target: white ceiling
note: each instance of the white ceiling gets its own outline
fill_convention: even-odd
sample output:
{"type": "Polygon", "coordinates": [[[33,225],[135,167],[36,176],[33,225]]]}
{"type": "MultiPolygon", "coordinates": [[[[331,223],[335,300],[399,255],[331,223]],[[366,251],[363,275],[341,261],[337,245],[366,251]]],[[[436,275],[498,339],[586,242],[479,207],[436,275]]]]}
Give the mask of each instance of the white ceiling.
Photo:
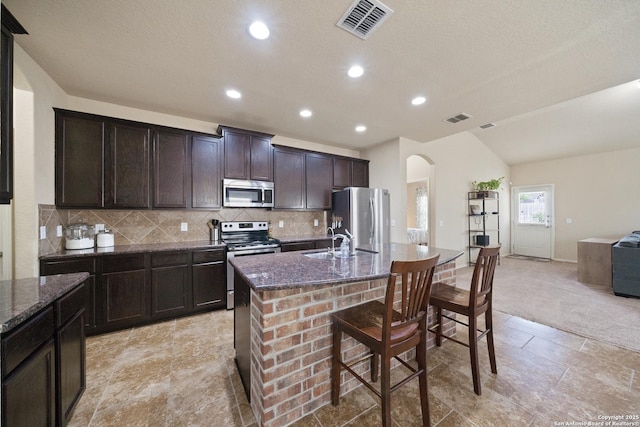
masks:
{"type": "Polygon", "coordinates": [[[634,82],[640,77],[640,1],[636,0],[510,0],[383,0],[395,12],[365,41],[335,26],[353,0],[292,1],[260,0],[227,1],[217,0],[1,0],[30,34],[16,37],[17,43],[70,95],[359,150],[401,136],[423,143],[469,129],[509,164],[640,146],[640,90],[634,82]],[[264,41],[252,40],[246,29],[253,19],[261,19],[271,27],[271,37],[264,41]],[[355,80],[345,75],[348,67],[357,62],[365,68],[365,75],[355,80]],[[473,118],[452,126],[442,120],[464,111],[473,118]],[[242,100],[227,99],[225,90],[232,87],[242,92],[242,100]],[[423,106],[412,106],[409,101],[418,93],[428,98],[423,106]],[[312,109],[313,117],[304,120],[297,114],[302,107],[312,109]],[[491,121],[499,125],[481,132],[478,127],[491,121]],[[367,132],[360,134],[353,130],[357,124],[366,124],[367,132]]]}

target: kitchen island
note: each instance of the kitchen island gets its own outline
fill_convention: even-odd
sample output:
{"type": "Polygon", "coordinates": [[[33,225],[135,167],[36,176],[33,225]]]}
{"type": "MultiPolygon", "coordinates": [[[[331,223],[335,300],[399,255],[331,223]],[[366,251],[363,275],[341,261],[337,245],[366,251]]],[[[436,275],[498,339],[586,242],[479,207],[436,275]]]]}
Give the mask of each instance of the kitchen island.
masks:
{"type": "Polygon", "coordinates": [[[85,388],[85,337],[83,329],[88,273],[76,273],[24,279],[0,281],[0,327],[1,345],[0,358],[2,385],[0,398],[2,410],[1,416],[2,426],[43,425],[66,425],[85,388]]]}
{"type": "MultiPolygon", "coordinates": [[[[455,285],[455,260],[463,252],[424,246],[393,243],[363,249],[373,252],[359,251],[359,255],[344,259],[324,256],[319,251],[293,252],[235,258],[231,262],[235,270],[234,342],[236,350],[236,361],[244,387],[259,425],[266,426],[286,426],[330,402],[331,332],[331,312],[383,297],[392,260],[417,260],[441,254],[433,280],[455,285]]],[[[367,349],[348,338],[342,346],[350,359],[366,353],[367,349]]],[[[351,377],[346,377],[342,384],[342,395],[361,384],[351,377]]],[[[450,320],[444,327],[448,334],[456,327],[450,320]]],[[[358,369],[365,374],[370,367],[364,362],[358,369]]],[[[433,337],[429,337],[428,348],[434,345],[433,337]]],[[[431,311],[428,322],[433,323],[431,311]]]]}

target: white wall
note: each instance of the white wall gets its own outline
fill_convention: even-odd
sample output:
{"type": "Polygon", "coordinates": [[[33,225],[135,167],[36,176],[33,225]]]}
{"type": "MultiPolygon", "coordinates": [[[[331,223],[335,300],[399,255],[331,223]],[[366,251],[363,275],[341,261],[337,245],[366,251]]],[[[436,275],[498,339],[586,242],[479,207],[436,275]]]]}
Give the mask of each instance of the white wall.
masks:
{"type": "MultiPolygon", "coordinates": [[[[475,180],[482,181],[505,176],[505,181],[509,183],[509,167],[472,134],[465,132],[426,143],[421,143],[404,138],[397,139],[365,151],[362,156],[371,160],[370,175],[370,183],[372,187],[380,187],[392,189],[392,219],[396,219],[396,227],[392,229],[391,237],[393,241],[406,241],[406,175],[406,159],[412,155],[420,155],[430,160],[435,173],[430,182],[431,197],[435,200],[431,213],[435,224],[430,233],[430,241],[433,246],[450,249],[465,251],[468,245],[467,228],[467,192],[472,189],[471,182],[475,180]]],[[[506,185],[500,192],[502,254],[508,254],[510,246],[509,217],[509,189],[506,185]]],[[[467,264],[466,254],[458,259],[457,266],[461,267],[467,264]]]]}
{"type": "Polygon", "coordinates": [[[38,252],[38,212],[37,205],[41,203],[49,204],[54,202],[54,125],[53,106],[64,106],[67,96],[56,83],[22,50],[18,44],[14,44],[15,111],[14,116],[15,135],[14,140],[14,181],[13,220],[14,224],[13,239],[14,278],[34,277],[38,272],[37,256],[38,252]]]}
{"type": "Polygon", "coordinates": [[[511,179],[513,186],[519,186],[543,184],[555,184],[555,259],[577,261],[577,240],[594,237],[621,237],[635,230],[640,230],[640,198],[637,188],[640,181],[640,148],[520,165],[511,167],[511,179]],[[567,218],[571,218],[571,224],[566,223],[567,218]]]}

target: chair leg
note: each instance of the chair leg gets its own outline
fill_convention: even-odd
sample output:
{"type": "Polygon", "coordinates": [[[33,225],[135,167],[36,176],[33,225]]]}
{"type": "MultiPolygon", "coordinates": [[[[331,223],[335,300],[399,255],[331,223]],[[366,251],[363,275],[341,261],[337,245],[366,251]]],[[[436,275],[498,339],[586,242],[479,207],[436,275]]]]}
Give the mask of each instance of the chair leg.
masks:
{"type": "Polygon", "coordinates": [[[371,353],[370,364],[371,381],[373,382],[377,382],[379,374],[379,366],[378,361],[379,359],[378,354],[372,351],[371,353]]]}
{"type": "Polygon", "coordinates": [[[423,426],[430,427],[430,418],[428,400],[427,366],[426,361],[426,345],[427,341],[426,326],[425,327],[425,333],[423,334],[423,338],[416,348],[416,357],[418,365],[418,369],[423,371],[419,376],[419,385],[423,426]]]}
{"type": "Polygon", "coordinates": [[[342,332],[334,322],[333,329],[332,358],[331,377],[331,397],[332,405],[337,406],[339,403],[341,366],[339,362],[341,359],[341,344],[342,332]]]}
{"type": "Polygon", "coordinates": [[[490,307],[485,313],[485,321],[486,327],[489,332],[487,334],[487,341],[490,363],[492,373],[497,374],[497,368],[495,354],[493,334],[492,315],[492,311],[490,307]]]}
{"type": "Polygon", "coordinates": [[[436,344],[439,348],[440,347],[442,343],[443,327],[443,323],[442,308],[438,307],[436,307],[437,324],[436,331],[436,344]]]}
{"type": "Polygon", "coordinates": [[[477,318],[473,313],[469,318],[469,322],[468,329],[469,327],[468,337],[470,353],[472,376],[473,378],[474,390],[477,395],[481,395],[480,371],[479,367],[478,350],[477,325],[477,318]]]}
{"type": "Polygon", "coordinates": [[[385,355],[381,355],[381,395],[382,417],[382,423],[383,427],[391,427],[391,394],[390,387],[391,389],[391,361],[389,356],[385,355]]]}

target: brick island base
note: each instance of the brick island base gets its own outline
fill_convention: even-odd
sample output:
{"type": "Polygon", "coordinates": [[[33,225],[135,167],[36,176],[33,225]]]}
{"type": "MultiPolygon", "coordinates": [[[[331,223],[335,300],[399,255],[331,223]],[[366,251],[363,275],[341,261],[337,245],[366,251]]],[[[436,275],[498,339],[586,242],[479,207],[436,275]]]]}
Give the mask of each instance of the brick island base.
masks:
{"type": "MultiPolygon", "coordinates": [[[[386,279],[341,284],[321,285],[312,285],[291,289],[255,292],[240,276],[235,275],[235,334],[236,362],[253,411],[260,426],[286,426],[304,417],[330,402],[331,381],[330,377],[332,342],[330,313],[371,300],[383,298],[386,287],[386,279]]],[[[433,280],[455,285],[455,260],[437,266],[433,280]]],[[[343,356],[350,360],[367,353],[366,348],[349,337],[344,337],[342,346],[343,356]]],[[[362,385],[343,371],[341,395],[362,385]]],[[[455,322],[449,320],[444,326],[447,333],[455,332],[455,322]]],[[[362,373],[369,371],[369,363],[361,363],[357,370],[362,373]]],[[[427,348],[435,346],[434,336],[429,333],[427,348]]],[[[431,307],[429,313],[429,326],[434,323],[431,307]]]]}

